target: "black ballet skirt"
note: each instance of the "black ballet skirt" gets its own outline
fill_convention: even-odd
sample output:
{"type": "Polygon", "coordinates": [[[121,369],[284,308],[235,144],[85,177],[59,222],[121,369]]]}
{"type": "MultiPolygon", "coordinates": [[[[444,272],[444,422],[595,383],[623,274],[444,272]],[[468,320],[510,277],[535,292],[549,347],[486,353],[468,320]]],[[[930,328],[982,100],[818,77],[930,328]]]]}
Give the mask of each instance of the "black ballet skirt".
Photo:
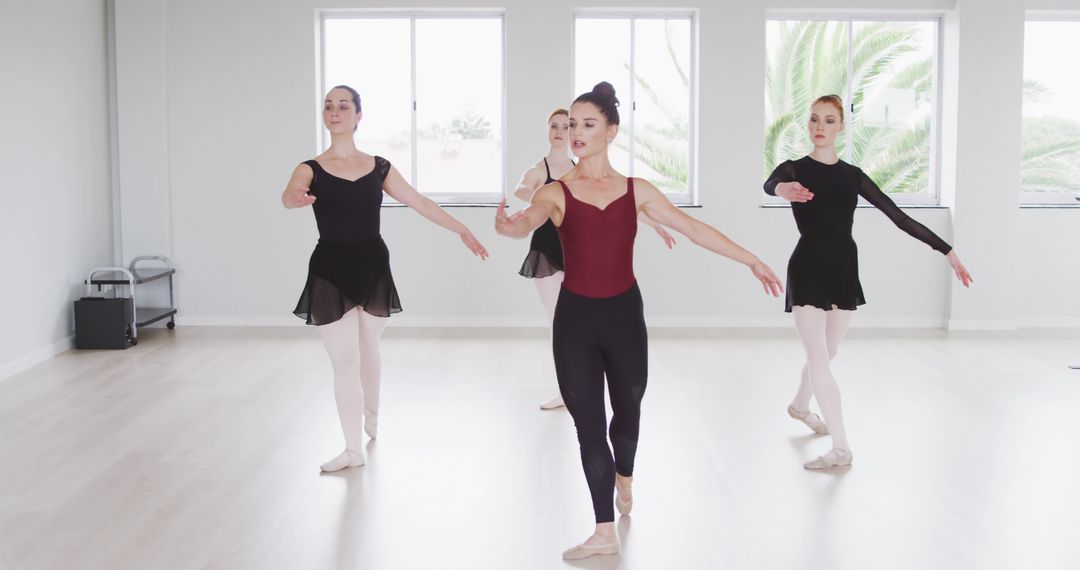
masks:
{"type": "Polygon", "coordinates": [[[315,160],[306,161],[315,174],[309,192],[317,198],[312,206],[321,236],[310,258],[306,283],[293,313],[311,325],[325,325],[339,320],[345,313],[357,307],[374,316],[387,317],[402,310],[391,272],[387,246],[379,234],[380,214],[383,193],[382,184],[390,169],[390,163],[381,157],[375,157],[375,167],[372,172],[355,180],[342,179],[326,172],[315,160]]]}
{"type": "Polygon", "coordinates": [[[542,278],[550,276],[557,272],[564,270],[564,264],[562,246],[557,230],[553,222],[549,219],[534,232],[530,244],[530,249],[519,271],[519,275],[529,278],[542,278]]]}
{"type": "Polygon", "coordinates": [[[789,260],[787,276],[785,311],[790,313],[793,306],[812,306],[826,310],[834,308],[852,310],[866,303],[858,273],[858,250],[852,235],[854,213],[860,196],[886,214],[897,227],[943,254],[948,254],[952,248],[932,231],[908,216],[859,168],[841,161],[831,165],[821,163],[807,156],[795,161],[786,161],[775,169],[764,186],[766,193],[774,196],[776,187],[781,182],[797,181],[813,193],[814,197],[806,203],[791,202],[792,211],[801,236],[789,260]]]}
{"type": "MultiPolygon", "coordinates": [[[[550,276],[559,271],[564,271],[564,263],[562,245],[556,227],[549,218],[545,223],[535,230],[531,238],[529,251],[519,271],[519,275],[528,278],[542,278],[550,276]]],[[[544,162],[547,173],[546,185],[555,181],[551,176],[549,168],[545,157],[544,162]]]]}

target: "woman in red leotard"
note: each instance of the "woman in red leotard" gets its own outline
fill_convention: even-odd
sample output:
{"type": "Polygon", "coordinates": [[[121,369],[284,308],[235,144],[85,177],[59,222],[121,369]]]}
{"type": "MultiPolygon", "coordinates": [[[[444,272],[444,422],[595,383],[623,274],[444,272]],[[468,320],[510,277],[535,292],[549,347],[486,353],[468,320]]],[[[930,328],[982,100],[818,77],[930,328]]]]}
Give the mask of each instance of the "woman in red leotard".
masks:
{"type": "MultiPolygon", "coordinates": [[[[553,320],[556,304],[563,279],[563,252],[557,229],[549,219],[533,232],[528,253],[519,270],[521,276],[533,279],[542,302],[549,318],[553,320]]],[[[549,115],[548,122],[549,152],[545,158],[525,171],[513,194],[521,200],[529,202],[540,187],[554,182],[574,166],[569,154],[569,111],[564,108],[558,108],[549,115]]],[[[675,240],[666,230],[642,214],[638,220],[652,227],[664,241],[670,250],[675,244],[675,240]]],[[[540,405],[541,410],[552,410],[564,406],[562,395],[557,395],[540,405]]]]}
{"type": "Polygon", "coordinates": [[[642,301],[631,266],[639,212],[656,222],[686,235],[695,244],[748,266],[767,292],[778,297],[783,287],[769,266],[713,228],[678,209],[649,181],[628,178],[615,171],[608,160],[608,147],[619,131],[618,101],[611,85],[604,81],[576,99],[570,111],[571,150],[580,162],[557,182],[540,187],[526,209],[509,217],[502,203],[496,215],[496,232],[520,240],[550,218],[558,229],[564,253],[565,275],[555,312],[553,327],[553,348],[560,391],[576,426],[583,467],[591,494],[596,526],[588,540],[563,552],[563,559],[578,559],[600,554],[615,554],[620,549],[614,526],[613,494],[618,490],[615,506],[624,515],[632,508],[631,483],[639,431],[640,405],[647,379],[647,340],[642,301]],[[604,401],[605,375],[613,411],[612,423],[607,424],[604,401]]]}

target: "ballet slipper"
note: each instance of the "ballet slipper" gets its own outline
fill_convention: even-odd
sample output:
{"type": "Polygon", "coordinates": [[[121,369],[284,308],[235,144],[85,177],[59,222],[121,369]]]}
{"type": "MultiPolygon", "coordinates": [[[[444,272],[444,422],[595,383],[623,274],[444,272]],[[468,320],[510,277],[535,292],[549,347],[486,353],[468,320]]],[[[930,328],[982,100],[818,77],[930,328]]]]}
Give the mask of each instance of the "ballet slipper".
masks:
{"type": "Polygon", "coordinates": [[[803,465],[807,469],[825,469],[838,466],[849,466],[852,462],[853,456],[851,451],[847,450],[840,450],[834,449],[829,452],[803,465]]]}
{"type": "Polygon", "coordinates": [[[817,434],[828,434],[829,432],[827,425],[818,415],[811,412],[809,410],[801,411],[789,405],[787,411],[789,416],[804,423],[817,434]]]}
{"type": "Polygon", "coordinates": [[[548,401],[540,405],[540,410],[551,410],[566,406],[560,394],[548,401]]]}
{"type": "Polygon", "coordinates": [[[598,555],[610,555],[619,553],[619,543],[616,539],[614,542],[599,545],[581,544],[573,547],[565,551],[562,555],[563,560],[578,560],[587,558],[598,555]]]}
{"type": "Polygon", "coordinates": [[[321,471],[326,472],[335,472],[346,468],[362,466],[366,463],[363,454],[360,452],[349,449],[345,449],[343,452],[333,459],[325,463],[320,466],[321,471]]]}

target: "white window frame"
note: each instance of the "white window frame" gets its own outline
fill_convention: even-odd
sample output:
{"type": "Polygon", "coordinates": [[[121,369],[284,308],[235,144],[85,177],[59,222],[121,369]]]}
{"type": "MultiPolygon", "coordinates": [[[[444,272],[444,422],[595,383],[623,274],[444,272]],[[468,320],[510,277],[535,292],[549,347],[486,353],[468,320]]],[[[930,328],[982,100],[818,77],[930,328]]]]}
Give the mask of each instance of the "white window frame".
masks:
{"type": "MultiPolygon", "coordinates": [[[[940,206],[940,176],[941,140],[940,125],[942,102],[942,70],[944,21],[945,13],[938,11],[871,12],[861,11],[785,11],[767,10],[765,21],[815,21],[846,22],[848,26],[848,79],[847,92],[841,95],[847,107],[844,111],[853,117],[851,74],[854,27],[854,22],[934,22],[937,32],[934,36],[932,78],[931,127],[929,157],[928,191],[914,194],[887,193],[887,196],[900,206],[940,206]]],[[[788,205],[787,201],[776,197],[764,195],[763,205],[788,205]]],[[[842,159],[849,163],[851,145],[847,145],[842,159]]],[[[859,204],[867,207],[867,202],[860,197],[859,204]]],[[[843,136],[847,136],[850,131],[846,129],[843,136]]]]}
{"type": "Polygon", "coordinates": [[[571,101],[581,93],[575,93],[576,63],[576,27],[579,19],[609,19],[630,21],[630,71],[631,75],[630,92],[627,97],[620,97],[622,111],[620,115],[621,129],[628,128],[629,152],[629,172],[625,173],[629,178],[634,176],[634,135],[636,107],[634,75],[635,37],[635,19],[663,19],[688,20],[690,24],[690,59],[688,65],[689,82],[688,155],[687,193],[664,193],[672,203],[682,206],[699,206],[697,163],[698,149],[698,36],[698,9],[683,10],[661,9],[572,9],[571,48],[571,69],[570,78],[571,101]],[[628,106],[631,112],[624,112],[628,106]]]}
{"type": "MultiPolygon", "coordinates": [[[[1080,207],[1080,194],[1027,192],[1019,190],[1020,207],[1052,207],[1069,206],[1080,207]]],[[[1070,22],[1077,23],[1080,31],[1080,12],[1072,11],[1042,11],[1035,10],[1025,12],[1025,46],[1026,44],[1026,25],[1030,22],[1070,22]]],[[[1023,123],[1023,115],[1020,119],[1023,123]]]]}
{"type": "MultiPolygon", "coordinates": [[[[410,181],[415,185],[418,178],[418,150],[417,118],[418,106],[416,88],[416,20],[424,19],[498,19],[501,28],[500,45],[502,60],[500,83],[501,123],[498,130],[502,141],[500,158],[502,170],[501,187],[507,187],[507,67],[507,31],[505,10],[495,9],[436,9],[430,10],[332,9],[316,11],[317,39],[317,66],[316,97],[319,103],[329,87],[326,83],[325,56],[325,25],[327,20],[360,19],[406,19],[410,21],[412,111],[411,116],[411,144],[412,160],[410,181]]],[[[504,196],[503,192],[478,192],[442,191],[432,187],[439,183],[423,181],[423,186],[418,191],[442,205],[496,205],[504,196]]],[[[316,113],[317,153],[326,143],[326,134],[322,124],[321,103],[316,113]]],[[[392,198],[387,197],[387,205],[397,204],[392,198]]]]}

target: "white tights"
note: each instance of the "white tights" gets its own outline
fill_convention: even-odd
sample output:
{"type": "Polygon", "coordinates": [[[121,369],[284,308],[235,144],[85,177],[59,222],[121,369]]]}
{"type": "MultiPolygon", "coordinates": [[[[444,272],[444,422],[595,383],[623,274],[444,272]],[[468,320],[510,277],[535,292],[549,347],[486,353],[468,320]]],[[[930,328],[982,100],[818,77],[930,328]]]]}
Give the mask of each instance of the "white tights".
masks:
{"type": "Polygon", "coordinates": [[[371,315],[358,307],[349,311],[338,321],[317,327],[333,366],[335,399],[344,436],[346,449],[359,452],[362,448],[362,418],[366,421],[368,434],[374,437],[376,432],[381,368],[379,341],[388,319],[371,315]]]}
{"type": "Polygon", "coordinates": [[[827,311],[811,306],[794,306],[792,310],[797,331],[806,353],[806,361],[802,369],[800,386],[791,406],[803,412],[808,409],[811,396],[816,397],[832,438],[834,450],[850,450],[845,431],[841,409],[841,399],[839,389],[830,369],[830,362],[835,355],[852,317],[853,311],[836,309],[827,311]]]}

